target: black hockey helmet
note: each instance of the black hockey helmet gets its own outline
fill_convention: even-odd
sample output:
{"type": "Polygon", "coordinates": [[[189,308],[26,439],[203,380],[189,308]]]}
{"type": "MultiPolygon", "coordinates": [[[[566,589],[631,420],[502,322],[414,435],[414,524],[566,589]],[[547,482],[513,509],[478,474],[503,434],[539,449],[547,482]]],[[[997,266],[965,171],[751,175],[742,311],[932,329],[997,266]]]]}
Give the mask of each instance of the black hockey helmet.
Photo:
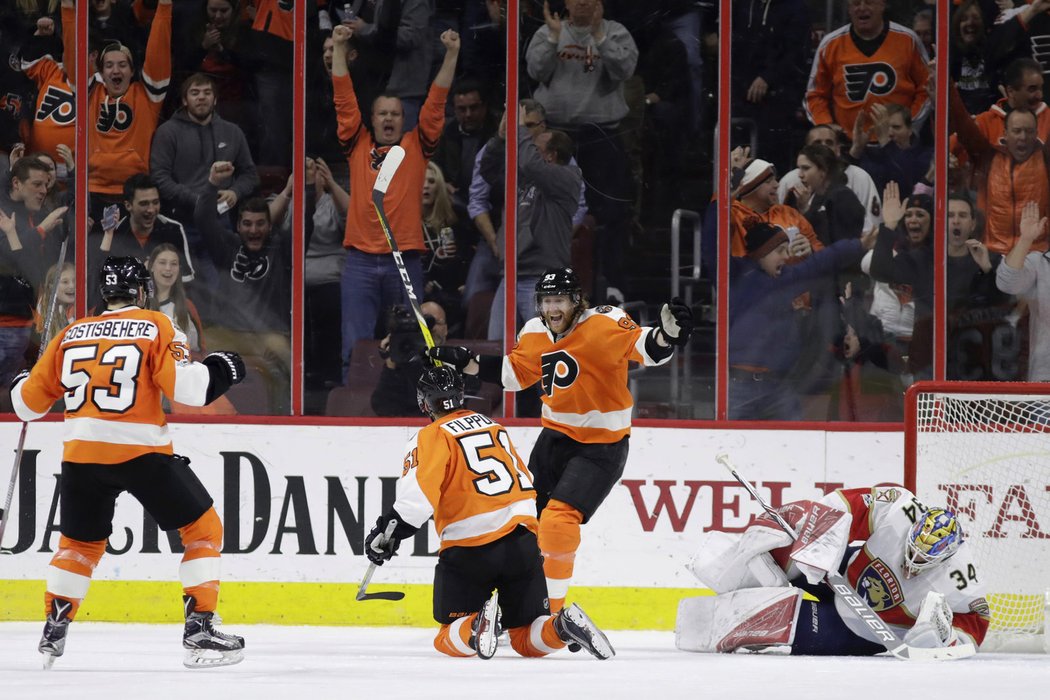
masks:
{"type": "Polygon", "coordinates": [[[551,268],[544,272],[535,285],[535,301],[538,308],[543,297],[563,295],[571,298],[574,304],[579,305],[582,301],[582,288],[578,276],[571,268],[551,268]]]}
{"type": "Polygon", "coordinates": [[[452,366],[451,365],[431,366],[425,368],[417,384],[417,403],[421,412],[428,415],[438,412],[444,413],[461,408],[464,404],[464,384],[462,376],[452,366]]]}
{"type": "Polygon", "coordinates": [[[133,257],[108,257],[101,267],[99,280],[101,296],[107,302],[118,299],[127,299],[133,301],[139,301],[140,291],[145,292],[146,299],[152,296],[152,279],[150,273],[141,261],[133,257]]]}

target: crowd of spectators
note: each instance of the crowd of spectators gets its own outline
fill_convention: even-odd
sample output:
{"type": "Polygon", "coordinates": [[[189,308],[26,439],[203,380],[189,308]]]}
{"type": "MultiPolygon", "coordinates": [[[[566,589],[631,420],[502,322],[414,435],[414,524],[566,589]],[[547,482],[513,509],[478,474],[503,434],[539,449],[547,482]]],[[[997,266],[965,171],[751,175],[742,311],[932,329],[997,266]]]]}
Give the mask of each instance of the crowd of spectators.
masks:
{"type": "MultiPolygon", "coordinates": [[[[72,226],[77,81],[69,59],[77,50],[89,61],[87,251],[89,281],[108,254],[147,258],[158,290],[157,303],[188,333],[195,353],[210,345],[236,349],[254,369],[254,393],[237,411],[282,414],[290,409],[292,260],[304,255],[304,371],[310,412],[325,411],[324,395],[336,386],[370,395],[375,377],[356,385],[351,369],[365,354],[388,353],[391,310],[407,305],[402,272],[447,338],[499,340],[504,335],[505,151],[508,136],[518,143],[516,323],[533,316],[531,290],[539,270],[574,265],[585,279],[591,303],[622,303],[638,288],[631,259],[679,207],[704,211],[705,271],[715,279],[717,208],[707,197],[720,187],[730,199],[730,413],[736,418],[900,419],[900,391],[933,369],[934,265],[947,265],[948,379],[1042,378],[1027,356],[1045,339],[1039,285],[1050,203],[1050,115],[1041,92],[1048,61],[1038,48],[1050,33],[1050,1],[970,0],[951,4],[949,47],[951,157],[948,182],[934,183],[934,2],[918,0],[742,0],[732,3],[730,129],[734,146],[731,183],[713,182],[718,3],[689,0],[534,0],[520,3],[519,104],[504,104],[506,2],[485,0],[89,0],[89,44],[76,46],[74,0],[13,0],[0,9],[0,42],[10,54],[0,73],[0,385],[31,359],[40,339],[42,300],[70,274],[56,267],[60,242],[72,226]],[[304,222],[292,221],[293,15],[296,2],[306,2],[306,142],[304,222]],[[408,153],[385,204],[404,269],[398,269],[370,200],[378,168],[395,143],[408,153]],[[950,195],[948,222],[935,221],[932,202],[937,187],[950,195]],[[947,231],[948,261],[934,259],[933,239],[947,231]],[[294,251],[292,231],[302,226],[305,249],[294,251]],[[842,23],[821,25],[826,8],[842,23]]],[[[97,307],[95,284],[87,283],[87,309],[97,307]]],[[[368,410],[393,411],[381,400],[368,410]]]]}

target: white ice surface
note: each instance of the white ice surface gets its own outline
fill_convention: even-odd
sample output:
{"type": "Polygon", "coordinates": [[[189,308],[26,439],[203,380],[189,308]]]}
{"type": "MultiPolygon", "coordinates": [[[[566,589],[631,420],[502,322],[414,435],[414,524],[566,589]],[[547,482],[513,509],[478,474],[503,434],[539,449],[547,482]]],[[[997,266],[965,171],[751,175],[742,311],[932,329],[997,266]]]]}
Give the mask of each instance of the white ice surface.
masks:
{"type": "Polygon", "coordinates": [[[694,654],[676,651],[671,633],[613,631],[609,634],[618,656],[605,662],[564,651],[544,659],[522,659],[502,645],[493,660],[451,659],[436,652],[431,645],[434,630],[418,628],[301,627],[230,625],[228,630],[246,637],[245,662],[231,667],[193,671],[182,668],[181,625],[134,625],[73,622],[65,655],[46,673],[36,650],[42,623],[0,623],[0,697],[50,700],[59,698],[121,700],[281,698],[288,700],[331,698],[391,700],[395,698],[477,700],[552,700],[705,698],[779,700],[809,699],[962,700],[1050,698],[1050,656],[985,654],[963,661],[936,663],[903,662],[890,658],[819,658],[694,654]]]}

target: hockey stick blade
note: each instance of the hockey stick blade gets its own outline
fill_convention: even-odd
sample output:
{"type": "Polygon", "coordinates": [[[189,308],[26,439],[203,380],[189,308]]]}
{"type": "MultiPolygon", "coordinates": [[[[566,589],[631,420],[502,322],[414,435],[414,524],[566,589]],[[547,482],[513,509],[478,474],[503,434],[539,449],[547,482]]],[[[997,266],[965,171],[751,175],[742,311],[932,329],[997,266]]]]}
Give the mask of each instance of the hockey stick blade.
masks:
{"type": "Polygon", "coordinates": [[[399,145],[395,145],[389,150],[385,156],[373,188],[373,199],[378,192],[381,195],[385,194],[397,170],[401,164],[405,156],[405,150],[399,145]]]}
{"type": "MultiPolygon", "coordinates": [[[[367,593],[367,589],[378,566],[379,565],[373,562],[369,566],[363,578],[356,595],[356,600],[360,601],[373,599],[390,600],[394,601],[399,600],[405,597],[404,593],[395,591],[387,592],[367,593]]],[[[388,523],[384,531],[377,540],[380,548],[384,547],[392,536],[397,524],[397,519],[391,519],[388,523]]]]}
{"type": "Polygon", "coordinates": [[[356,600],[360,601],[369,600],[380,600],[397,601],[402,599],[406,596],[404,592],[396,591],[379,591],[381,592],[367,593],[360,593],[356,596],[356,600]]]}

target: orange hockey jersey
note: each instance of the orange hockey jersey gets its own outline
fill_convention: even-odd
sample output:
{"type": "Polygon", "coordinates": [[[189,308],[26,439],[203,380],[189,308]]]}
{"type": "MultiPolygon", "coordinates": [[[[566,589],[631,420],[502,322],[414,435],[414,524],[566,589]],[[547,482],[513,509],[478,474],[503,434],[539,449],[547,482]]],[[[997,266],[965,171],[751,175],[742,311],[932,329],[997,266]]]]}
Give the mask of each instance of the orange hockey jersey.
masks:
{"type": "Polygon", "coordinates": [[[50,342],[28,377],[12,387],[11,400],[18,418],[28,421],[43,417],[58,398],[65,396],[65,446],[63,460],[78,463],[118,464],[148,453],[172,454],[172,447],[161,403],[162,394],[175,401],[197,406],[204,404],[209,384],[209,371],[203,364],[191,362],[185,336],[164,313],[131,306],[74,321],[50,342]]]}
{"type": "Polygon", "coordinates": [[[499,539],[521,524],[536,534],[538,529],[534,488],[531,474],[521,459],[504,428],[485,416],[462,408],[443,417],[418,432],[409,442],[394,509],[407,524],[421,527],[433,515],[442,550],[452,546],[479,546],[499,539]]]}
{"type": "Polygon", "coordinates": [[[890,21],[882,43],[872,55],[865,54],[856,46],[849,24],[826,35],[820,44],[813,62],[804,103],[808,117],[813,124],[838,123],[848,134],[852,134],[855,119],[866,103],[897,103],[909,108],[915,122],[924,119],[932,109],[926,87],[928,76],[926,51],[917,36],[910,30],[890,21]]]}
{"type": "MultiPolygon", "coordinates": [[[[350,76],[333,76],[334,98],[338,123],[338,136],[348,154],[350,169],[350,203],[343,246],[374,254],[389,253],[390,249],[372,204],[371,193],[384,157],[391,146],[378,146],[364,125],[350,76]]],[[[400,143],[407,153],[384,198],[384,208],[394,237],[400,250],[426,250],[422,232],[422,202],[421,197],[427,162],[433,154],[444,127],[444,113],[448,89],[432,85],[420,113],[418,126],[402,135],[400,143]]]]}
{"type": "MultiPolygon", "coordinates": [[[[62,162],[56,148],[61,143],[73,150],[75,142],[75,99],[73,86],[66,73],[64,65],[55,61],[49,54],[28,60],[22,59],[22,71],[37,85],[37,99],[27,144],[27,153],[46,152],[58,163],[62,162]]],[[[75,56],[76,8],[62,6],[63,56],[75,56]]]]}
{"type": "Polygon", "coordinates": [[[148,174],[151,142],[157,126],[172,73],[171,36],[171,5],[158,5],[149,37],[140,81],[134,81],[124,96],[117,98],[110,97],[103,83],[98,81],[91,86],[89,98],[89,113],[93,122],[89,137],[89,156],[88,165],[89,191],[113,195],[122,194],[124,182],[134,174],[148,174]]]}
{"type": "Polygon", "coordinates": [[[645,352],[645,341],[655,329],[638,326],[620,307],[600,306],[583,312],[573,328],[556,342],[552,334],[537,316],[526,323],[512,352],[503,359],[502,382],[507,390],[518,391],[540,381],[542,389],[541,425],[562,433],[581,443],[613,443],[630,434],[633,400],[627,385],[628,363],[632,361],[650,366],[664,364],[670,357],[656,361],[645,352]]]}

